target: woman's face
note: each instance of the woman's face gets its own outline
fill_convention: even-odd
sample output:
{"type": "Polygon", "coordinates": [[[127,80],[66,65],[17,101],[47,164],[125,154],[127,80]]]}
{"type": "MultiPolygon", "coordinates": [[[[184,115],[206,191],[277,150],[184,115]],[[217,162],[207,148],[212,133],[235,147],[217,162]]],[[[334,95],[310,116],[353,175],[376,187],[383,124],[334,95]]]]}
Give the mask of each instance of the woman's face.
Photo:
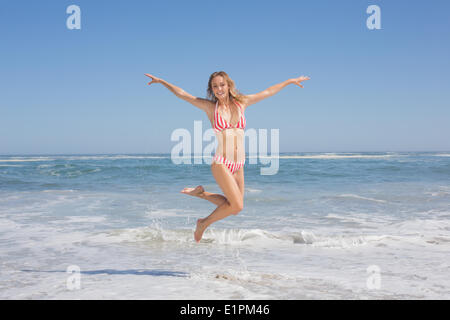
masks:
{"type": "Polygon", "coordinates": [[[228,97],[229,93],[229,88],[227,83],[225,79],[221,76],[215,76],[211,82],[212,89],[214,94],[216,98],[222,101],[226,99],[228,97]]]}

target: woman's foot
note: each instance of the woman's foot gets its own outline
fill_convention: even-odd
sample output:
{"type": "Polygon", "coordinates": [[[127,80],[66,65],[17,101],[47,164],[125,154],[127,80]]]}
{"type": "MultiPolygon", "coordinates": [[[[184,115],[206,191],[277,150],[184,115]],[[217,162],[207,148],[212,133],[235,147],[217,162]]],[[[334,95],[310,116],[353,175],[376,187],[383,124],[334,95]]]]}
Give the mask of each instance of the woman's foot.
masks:
{"type": "Polygon", "coordinates": [[[200,242],[200,241],[205,230],[207,226],[205,222],[206,218],[202,218],[204,219],[199,219],[197,220],[197,224],[196,229],[194,233],[194,238],[197,243],[200,242]]]}
{"type": "Polygon", "coordinates": [[[200,185],[195,188],[185,188],[180,192],[182,193],[194,196],[199,196],[204,192],[204,188],[200,185]]]}

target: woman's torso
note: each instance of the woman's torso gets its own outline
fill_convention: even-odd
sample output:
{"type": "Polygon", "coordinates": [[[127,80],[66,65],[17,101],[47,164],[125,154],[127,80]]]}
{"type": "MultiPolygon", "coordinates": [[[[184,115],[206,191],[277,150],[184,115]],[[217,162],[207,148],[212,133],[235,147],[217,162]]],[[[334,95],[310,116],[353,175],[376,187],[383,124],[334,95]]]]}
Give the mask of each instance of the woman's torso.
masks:
{"type": "Polygon", "coordinates": [[[229,107],[225,109],[221,107],[216,103],[209,113],[208,116],[212,126],[215,132],[218,143],[215,154],[234,162],[241,162],[245,161],[244,137],[245,121],[244,109],[239,102],[231,101],[229,102],[237,107],[238,116],[231,120],[231,112],[229,107]]]}

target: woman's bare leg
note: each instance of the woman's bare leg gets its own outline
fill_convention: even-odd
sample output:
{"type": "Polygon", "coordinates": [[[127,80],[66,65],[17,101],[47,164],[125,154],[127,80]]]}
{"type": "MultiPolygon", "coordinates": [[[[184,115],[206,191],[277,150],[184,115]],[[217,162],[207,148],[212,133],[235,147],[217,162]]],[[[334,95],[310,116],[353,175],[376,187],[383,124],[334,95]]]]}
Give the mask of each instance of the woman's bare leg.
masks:
{"type": "MultiPolygon", "coordinates": [[[[225,201],[220,205],[207,217],[202,219],[198,219],[194,237],[198,243],[201,239],[203,234],[207,227],[213,223],[222,219],[232,214],[236,214],[242,210],[243,206],[243,195],[241,191],[241,188],[235,178],[223,164],[212,163],[211,168],[212,172],[219,186],[225,194],[225,201]]],[[[243,171],[239,173],[243,175],[243,171]]]]}
{"type": "Polygon", "coordinates": [[[182,193],[197,197],[203,199],[207,200],[218,206],[222,205],[227,199],[222,195],[214,193],[212,193],[204,191],[204,189],[201,185],[194,188],[185,188],[180,192],[182,193]]]}

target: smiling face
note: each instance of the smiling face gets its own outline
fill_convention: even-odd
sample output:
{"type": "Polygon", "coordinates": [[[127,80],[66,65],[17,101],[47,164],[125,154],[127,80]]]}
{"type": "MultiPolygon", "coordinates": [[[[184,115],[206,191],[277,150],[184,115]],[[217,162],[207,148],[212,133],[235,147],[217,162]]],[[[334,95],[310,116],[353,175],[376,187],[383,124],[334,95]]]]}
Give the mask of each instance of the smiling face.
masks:
{"type": "Polygon", "coordinates": [[[218,100],[222,101],[227,100],[227,99],[229,95],[229,87],[227,82],[225,78],[221,76],[217,76],[212,79],[211,83],[211,87],[214,94],[218,100]]]}

